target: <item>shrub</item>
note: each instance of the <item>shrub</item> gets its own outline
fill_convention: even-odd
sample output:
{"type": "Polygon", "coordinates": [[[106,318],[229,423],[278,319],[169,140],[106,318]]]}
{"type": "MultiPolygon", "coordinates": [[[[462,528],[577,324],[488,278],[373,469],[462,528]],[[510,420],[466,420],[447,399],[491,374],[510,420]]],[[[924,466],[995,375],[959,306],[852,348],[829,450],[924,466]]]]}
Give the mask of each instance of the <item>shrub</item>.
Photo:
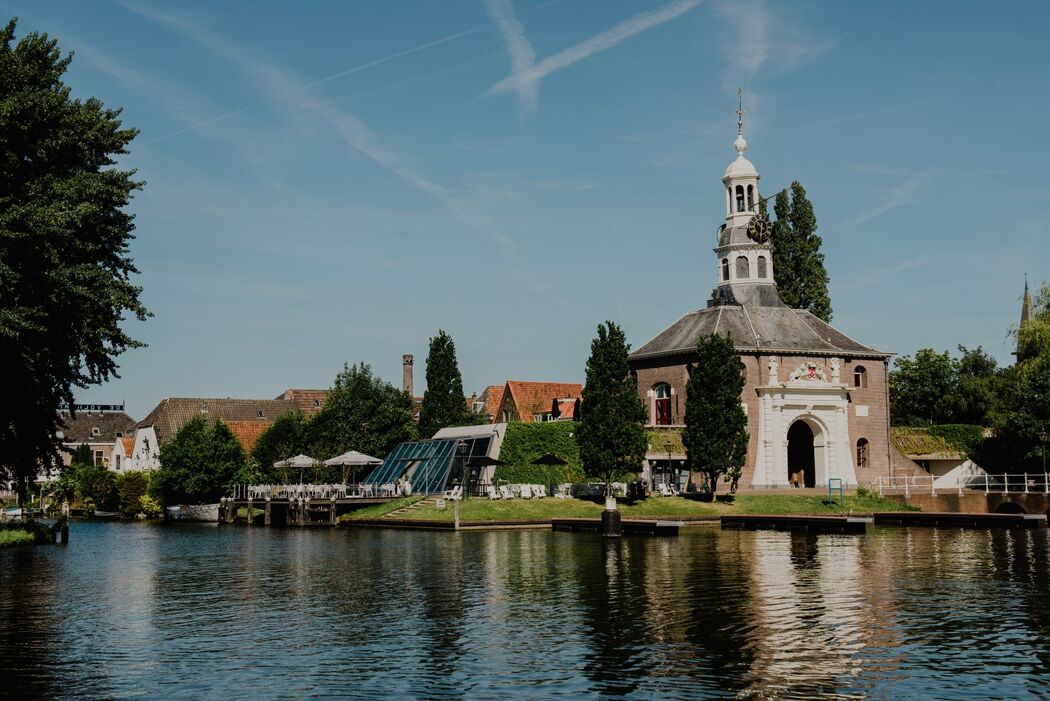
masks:
{"type": "Polygon", "coordinates": [[[151,518],[156,518],[163,515],[163,508],[159,501],[148,494],[142,494],[139,499],[139,506],[140,512],[151,518]]]}
{"type": "Polygon", "coordinates": [[[132,517],[141,512],[141,498],[147,494],[149,486],[149,476],[143,472],[128,472],[117,476],[116,485],[119,498],[119,505],[118,510],[126,517],[132,517]]]}
{"type": "Polygon", "coordinates": [[[497,466],[494,478],[517,483],[530,483],[545,484],[582,481],[584,476],[579,447],[575,438],[576,422],[559,422],[527,423],[513,422],[508,424],[500,452],[500,458],[506,465],[497,466]],[[532,461],[548,453],[567,461],[567,466],[547,466],[533,465],[532,461]]]}

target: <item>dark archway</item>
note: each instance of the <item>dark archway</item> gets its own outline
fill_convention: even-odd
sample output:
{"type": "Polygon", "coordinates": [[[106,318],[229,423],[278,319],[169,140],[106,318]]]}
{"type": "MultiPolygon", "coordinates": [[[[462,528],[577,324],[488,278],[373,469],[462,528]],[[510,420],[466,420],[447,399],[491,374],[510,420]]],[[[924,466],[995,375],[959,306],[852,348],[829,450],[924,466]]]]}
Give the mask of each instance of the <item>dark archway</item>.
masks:
{"type": "Polygon", "coordinates": [[[995,508],[994,513],[1005,514],[1026,514],[1027,512],[1017,503],[1007,501],[1000,504],[995,508]]]}
{"type": "Polygon", "coordinates": [[[814,435],[812,429],[803,421],[799,420],[792,424],[787,434],[788,442],[788,481],[792,482],[792,476],[800,471],[804,473],[803,487],[814,487],[816,482],[815,475],[814,435]]]}

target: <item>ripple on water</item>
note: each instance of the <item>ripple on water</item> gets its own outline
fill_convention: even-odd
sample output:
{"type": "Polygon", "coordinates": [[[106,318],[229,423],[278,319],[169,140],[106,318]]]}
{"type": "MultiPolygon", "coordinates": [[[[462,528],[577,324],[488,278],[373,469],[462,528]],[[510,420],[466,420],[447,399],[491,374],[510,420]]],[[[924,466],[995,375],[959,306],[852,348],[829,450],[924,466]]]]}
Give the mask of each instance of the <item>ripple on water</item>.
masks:
{"type": "Polygon", "coordinates": [[[547,532],[429,533],[371,530],[315,530],[77,523],[70,547],[0,550],[0,695],[16,698],[362,698],[744,698],[1037,697],[1050,681],[1050,607],[1046,532],[1013,533],[879,528],[862,537],[688,529],[677,539],[633,538],[607,544],[589,535],[547,532]]]}

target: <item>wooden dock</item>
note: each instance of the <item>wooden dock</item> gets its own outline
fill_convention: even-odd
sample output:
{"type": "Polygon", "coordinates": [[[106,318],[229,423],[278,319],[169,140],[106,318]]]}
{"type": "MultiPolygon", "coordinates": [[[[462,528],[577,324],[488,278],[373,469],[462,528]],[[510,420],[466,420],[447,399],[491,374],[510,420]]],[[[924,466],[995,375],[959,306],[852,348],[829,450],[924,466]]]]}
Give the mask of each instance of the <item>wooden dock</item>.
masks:
{"type": "Polygon", "coordinates": [[[872,518],[864,517],[809,515],[723,515],[720,520],[722,529],[731,528],[749,530],[771,530],[816,533],[865,534],[867,525],[872,522],[872,518]]]}
{"type": "Polygon", "coordinates": [[[1020,529],[1034,529],[1047,527],[1047,516],[1040,514],[957,513],[953,512],[880,512],[874,514],[874,523],[878,526],[908,526],[979,529],[997,528],[1020,529]]]}
{"type": "Polygon", "coordinates": [[[393,501],[400,497],[348,497],[327,499],[321,498],[271,498],[261,499],[227,498],[220,500],[219,511],[219,522],[228,524],[241,523],[247,525],[326,526],[333,527],[338,525],[338,517],[351,511],[368,506],[393,501]]]}
{"type": "MultiPolygon", "coordinates": [[[[623,519],[621,523],[623,535],[678,536],[679,530],[683,523],[679,521],[649,520],[623,519]]],[[[556,531],[570,531],[599,532],[601,524],[601,519],[585,518],[560,518],[550,520],[551,528],[556,531]]]]}

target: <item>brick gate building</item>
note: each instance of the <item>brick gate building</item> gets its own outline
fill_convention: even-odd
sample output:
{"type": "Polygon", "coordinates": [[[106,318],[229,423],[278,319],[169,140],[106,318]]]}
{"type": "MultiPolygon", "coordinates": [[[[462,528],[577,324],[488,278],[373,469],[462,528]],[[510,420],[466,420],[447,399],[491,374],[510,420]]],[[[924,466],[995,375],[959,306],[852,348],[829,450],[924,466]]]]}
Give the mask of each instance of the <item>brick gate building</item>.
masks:
{"type": "Polygon", "coordinates": [[[727,219],[718,232],[716,275],[717,285],[706,308],[690,312],[630,354],[630,362],[651,427],[681,427],[684,421],[686,384],[690,367],[696,363],[696,346],[702,336],[714,333],[730,336],[740,354],[746,381],[742,396],[750,439],[740,487],[788,487],[791,475],[802,471],[806,486],[824,486],[830,478],[840,478],[848,485],[866,484],[878,476],[891,474],[891,448],[889,438],[888,364],[891,355],[856,341],[806,311],[787,307],[780,301],[774,280],[769,220],[758,212],[758,171],[744,156],[747,144],[740,132],[734,145],[738,155],[724,174],[727,219]]]}

